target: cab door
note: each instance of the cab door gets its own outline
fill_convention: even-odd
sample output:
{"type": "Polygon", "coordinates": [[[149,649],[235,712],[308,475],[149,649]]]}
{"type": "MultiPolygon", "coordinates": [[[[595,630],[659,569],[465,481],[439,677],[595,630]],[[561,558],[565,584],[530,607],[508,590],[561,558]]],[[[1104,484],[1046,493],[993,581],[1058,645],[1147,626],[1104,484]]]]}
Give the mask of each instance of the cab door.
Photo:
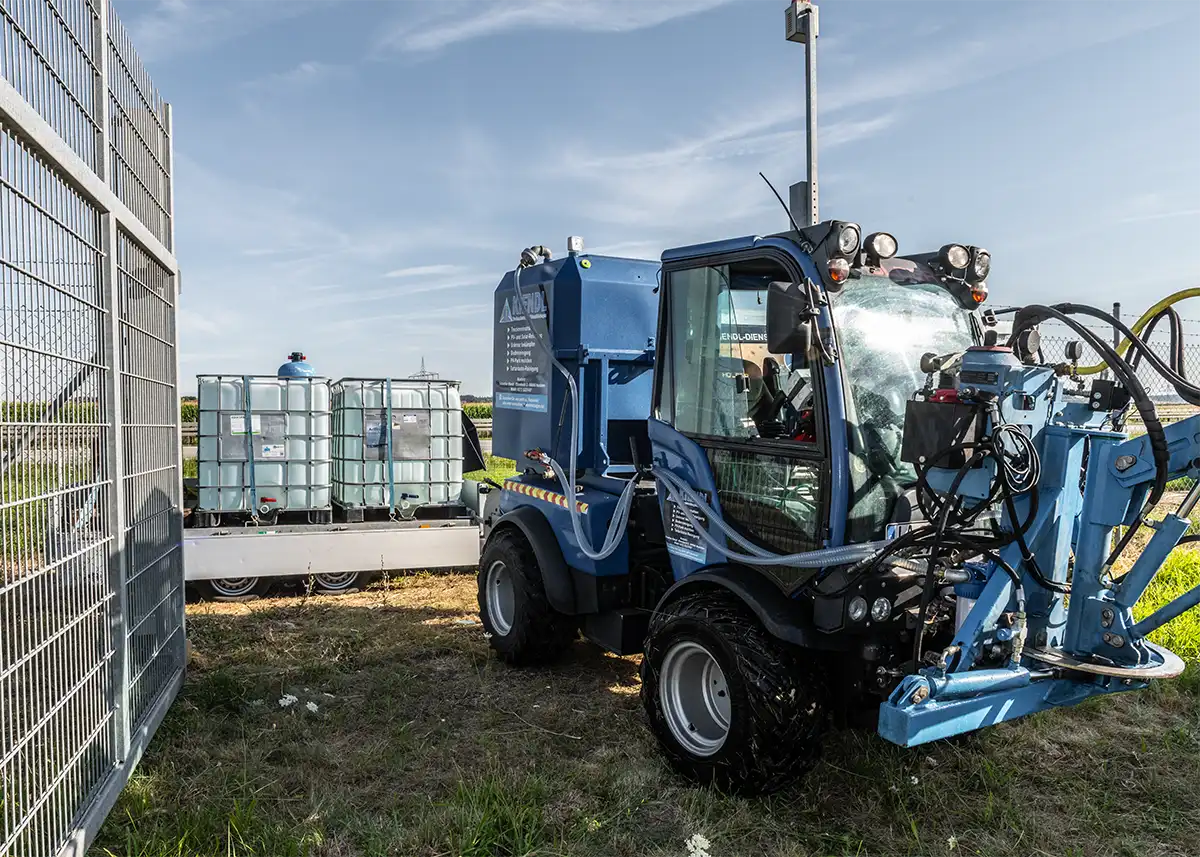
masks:
{"type": "MultiPolygon", "coordinates": [[[[664,265],[651,439],[657,464],[665,466],[704,495],[727,523],[752,542],[775,553],[787,554],[822,548],[828,538],[829,496],[828,436],[821,369],[807,365],[805,355],[770,354],[766,346],[766,295],[771,281],[796,281],[802,273],[788,254],[770,248],[664,265]]],[[[699,537],[673,500],[667,499],[665,486],[659,485],[668,545],[677,579],[705,565],[729,561],[699,537]]],[[[795,573],[780,568],[773,572],[785,587],[795,573]]]]}

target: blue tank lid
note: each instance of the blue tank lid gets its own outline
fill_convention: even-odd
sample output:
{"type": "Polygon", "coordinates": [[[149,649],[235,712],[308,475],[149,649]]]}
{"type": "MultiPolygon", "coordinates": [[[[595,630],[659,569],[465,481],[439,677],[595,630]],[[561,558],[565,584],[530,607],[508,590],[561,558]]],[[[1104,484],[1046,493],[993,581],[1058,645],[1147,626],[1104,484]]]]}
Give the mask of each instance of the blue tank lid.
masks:
{"type": "Polygon", "coordinates": [[[291,377],[313,377],[315,374],[315,370],[310,364],[306,362],[306,357],[302,352],[294,351],[288,357],[288,362],[280,366],[278,370],[278,377],[284,378],[291,377]]]}

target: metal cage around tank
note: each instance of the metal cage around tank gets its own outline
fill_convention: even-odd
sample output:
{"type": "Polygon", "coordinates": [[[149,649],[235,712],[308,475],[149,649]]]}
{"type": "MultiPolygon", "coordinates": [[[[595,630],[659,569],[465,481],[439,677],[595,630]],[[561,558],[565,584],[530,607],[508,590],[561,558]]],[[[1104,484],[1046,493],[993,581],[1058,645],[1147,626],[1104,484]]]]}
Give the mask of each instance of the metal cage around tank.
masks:
{"type": "Polygon", "coordinates": [[[34,857],[84,853],[181,685],[185,658],[177,338],[178,269],[173,253],[171,115],[106,0],[0,0],[0,468],[0,815],[0,854],[34,857]]]}
{"type": "Polygon", "coordinates": [[[463,456],[462,411],[458,381],[426,378],[375,379],[343,378],[332,385],[334,437],[333,442],[333,490],[335,503],[344,510],[387,509],[396,516],[409,518],[422,506],[457,504],[461,496],[463,456]]]}
{"type": "Polygon", "coordinates": [[[331,509],[331,431],[330,382],[316,375],[285,377],[257,375],[199,375],[198,380],[198,511],[206,516],[241,515],[264,519],[296,515],[289,523],[328,523],[331,509]]]}

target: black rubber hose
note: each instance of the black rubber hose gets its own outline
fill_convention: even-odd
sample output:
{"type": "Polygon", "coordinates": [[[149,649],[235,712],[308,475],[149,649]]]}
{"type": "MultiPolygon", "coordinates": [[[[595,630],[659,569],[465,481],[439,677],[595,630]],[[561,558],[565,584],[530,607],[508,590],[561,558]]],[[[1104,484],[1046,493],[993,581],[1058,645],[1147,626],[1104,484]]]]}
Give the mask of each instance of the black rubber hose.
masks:
{"type": "MultiPolygon", "coordinates": [[[[1200,405],[1200,388],[1190,382],[1183,376],[1164,363],[1161,357],[1151,349],[1141,336],[1135,333],[1125,324],[1110,314],[1091,306],[1072,304],[1060,304],[1055,307],[1064,313],[1084,315],[1095,318],[1113,326],[1129,340],[1132,348],[1136,348],[1163,378],[1172,384],[1178,394],[1192,405],[1200,405]]],[[[1109,361],[1109,366],[1115,369],[1109,361]]]]}
{"type": "Polygon", "coordinates": [[[913,652],[914,671],[919,668],[924,636],[924,626],[927,613],[937,581],[936,577],[935,564],[939,554],[940,544],[950,516],[950,510],[957,491],[969,471],[988,454],[979,449],[960,467],[947,492],[950,499],[942,508],[927,568],[916,625],[913,652]]]}
{"type": "MultiPolygon", "coordinates": [[[[1155,480],[1149,502],[1154,505],[1164,493],[1169,474],[1169,451],[1163,427],[1157,416],[1154,404],[1129,364],[1106,342],[1095,333],[1058,308],[1042,305],[1030,305],[1025,309],[1037,315],[1058,320],[1077,332],[1088,344],[1092,346],[1124,384],[1131,395],[1145,425],[1156,469],[1155,480]]],[[[1036,318],[1028,318],[1023,326],[1014,326],[1009,342],[1013,342],[1021,331],[1038,323],[1036,318]]]]}

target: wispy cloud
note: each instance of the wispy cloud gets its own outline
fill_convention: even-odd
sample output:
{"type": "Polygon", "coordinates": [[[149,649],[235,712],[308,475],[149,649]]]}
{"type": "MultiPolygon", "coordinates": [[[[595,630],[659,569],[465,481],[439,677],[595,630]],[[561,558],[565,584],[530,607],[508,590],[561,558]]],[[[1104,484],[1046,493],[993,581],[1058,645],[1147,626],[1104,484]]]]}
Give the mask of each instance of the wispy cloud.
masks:
{"type": "Polygon", "coordinates": [[[237,39],[280,21],[309,13],[330,0],[290,0],[286,2],[249,3],[242,0],[157,0],[153,2],[121,4],[121,17],[142,60],[153,61],[210,49],[223,43],[237,39]]]}
{"type": "Polygon", "coordinates": [[[440,13],[418,20],[406,20],[398,23],[379,40],[378,49],[411,53],[433,53],[454,44],[516,30],[537,30],[568,29],[575,32],[620,33],[657,26],[672,20],[697,14],[728,3],[733,0],[492,0],[470,4],[440,3],[440,13]]]}
{"type": "Polygon", "coordinates": [[[389,271],[382,276],[386,278],[408,278],[426,276],[434,276],[452,274],[462,269],[458,266],[446,264],[437,264],[435,265],[426,265],[401,268],[389,271]]]}
{"type": "Polygon", "coordinates": [[[1149,212],[1120,218],[1117,222],[1124,223],[1136,223],[1156,220],[1171,219],[1187,217],[1200,217],[1200,208],[1186,208],[1164,211],[1149,212]]]}
{"type": "Polygon", "coordinates": [[[241,88],[244,94],[278,96],[290,93],[307,91],[314,86],[348,76],[352,70],[349,66],[312,60],[306,60],[287,69],[244,82],[241,88]]]}

